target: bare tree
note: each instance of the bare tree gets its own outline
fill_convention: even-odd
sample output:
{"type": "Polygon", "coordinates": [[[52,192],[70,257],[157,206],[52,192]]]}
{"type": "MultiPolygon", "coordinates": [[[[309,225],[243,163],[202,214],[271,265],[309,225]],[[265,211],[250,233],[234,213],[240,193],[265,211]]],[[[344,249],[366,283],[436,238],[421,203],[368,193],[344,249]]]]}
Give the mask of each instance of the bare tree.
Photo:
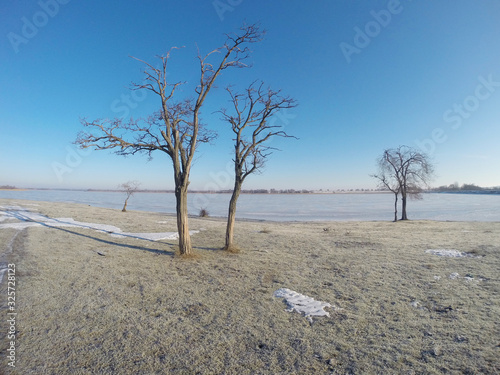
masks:
{"type": "Polygon", "coordinates": [[[281,95],[279,91],[274,91],[270,89],[263,89],[263,83],[257,86],[255,82],[248,87],[244,93],[235,93],[230,87],[226,89],[231,98],[232,109],[229,113],[226,109],[221,110],[223,120],[229,123],[234,134],[234,154],[235,182],[229,205],[225,244],[225,250],[234,250],[233,239],[237,200],[240,194],[243,182],[251,174],[260,171],[267,159],[275,149],[265,143],[273,137],[280,137],[295,138],[285,133],[280,125],[274,125],[270,120],[274,114],[281,110],[296,107],[295,99],[281,95]]]}
{"type": "Polygon", "coordinates": [[[131,196],[136,193],[140,185],[141,184],[137,181],[129,181],[118,186],[118,187],[125,192],[126,196],[126,197],[122,211],[122,212],[126,212],[126,209],[128,201],[131,196]]]}
{"type": "MultiPolygon", "coordinates": [[[[433,176],[434,168],[428,156],[408,146],[399,146],[398,148],[385,150],[379,161],[379,174],[373,176],[376,178],[391,191],[396,194],[396,201],[395,205],[397,205],[397,195],[401,193],[402,203],[402,207],[401,220],[408,220],[407,213],[407,200],[409,197],[414,198],[420,198],[423,187],[427,187],[433,176]]],[[[397,220],[397,212],[395,217],[397,220]]]]}
{"type": "Polygon", "coordinates": [[[393,193],[395,198],[394,207],[394,222],[398,221],[397,213],[398,215],[398,197],[401,191],[401,188],[399,182],[399,171],[395,172],[392,169],[390,164],[386,160],[387,155],[384,151],[384,155],[378,160],[378,166],[379,170],[378,174],[370,175],[379,180],[379,188],[387,189],[393,193]]]}
{"type": "Polygon", "coordinates": [[[145,64],[145,81],[141,84],[133,84],[133,90],[147,89],[157,95],[160,99],[161,109],[148,118],[137,121],[131,120],[127,122],[120,119],[87,121],[82,119],[82,124],[91,130],[79,134],[75,143],[83,148],[92,147],[99,150],[110,149],[117,149],[116,153],[120,155],[132,155],[143,152],[151,156],[154,151],[162,151],[170,157],[173,167],[175,188],[177,223],[179,238],[179,250],[182,255],[192,254],[192,248],[188,225],[187,196],[191,166],[198,142],[208,142],[213,139],[213,133],[207,132],[200,122],[200,111],[218,76],[227,68],[238,68],[249,67],[244,62],[249,56],[248,44],[261,41],[263,34],[257,25],[245,25],[235,34],[228,34],[224,45],[203,56],[198,52],[200,70],[199,82],[195,89],[194,99],[177,99],[178,94],[176,90],[182,82],[170,83],[167,79],[167,64],[170,58],[171,49],[165,56],[159,56],[162,65],[158,68],[146,62],[136,59],[145,64]]]}

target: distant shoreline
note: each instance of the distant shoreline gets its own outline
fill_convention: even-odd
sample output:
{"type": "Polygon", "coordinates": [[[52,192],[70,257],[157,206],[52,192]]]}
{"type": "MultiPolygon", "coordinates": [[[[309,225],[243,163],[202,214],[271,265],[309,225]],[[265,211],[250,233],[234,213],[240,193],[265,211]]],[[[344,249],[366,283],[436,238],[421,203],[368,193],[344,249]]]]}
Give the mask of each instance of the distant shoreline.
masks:
{"type": "Polygon", "coordinates": [[[493,190],[488,190],[483,190],[463,191],[434,191],[431,193],[458,194],[474,194],[489,195],[493,195],[500,194],[500,190],[492,189],[493,190]]]}
{"type": "MultiPolygon", "coordinates": [[[[368,190],[355,190],[325,191],[309,191],[289,189],[284,189],[281,191],[271,191],[264,189],[250,189],[248,190],[243,190],[240,194],[257,195],[324,195],[347,194],[393,194],[392,192],[376,190],[372,191],[368,190]]],[[[46,188],[12,188],[4,189],[0,188],[0,192],[3,191],[64,191],[87,192],[120,193],[124,191],[117,189],[80,189],[46,188]]],[[[485,189],[483,190],[447,191],[428,190],[423,192],[425,194],[469,194],[473,195],[477,194],[484,195],[500,195],[500,189],[485,189]]],[[[188,194],[232,194],[232,190],[221,190],[217,191],[211,190],[189,190],[188,194]]],[[[161,193],[172,194],[176,192],[173,190],[139,190],[135,193],[161,193]]]]}
{"type": "MultiPolygon", "coordinates": [[[[344,194],[381,194],[392,193],[389,191],[371,191],[367,190],[351,191],[317,191],[309,190],[309,191],[289,189],[282,189],[285,190],[292,190],[290,191],[278,191],[274,192],[270,191],[263,191],[264,189],[250,189],[241,191],[241,194],[272,195],[308,195],[306,194],[317,195],[344,194]]],[[[60,188],[16,188],[12,189],[0,189],[0,191],[58,191],[93,192],[108,192],[115,193],[123,192],[123,190],[115,189],[82,189],[60,188]]],[[[189,190],[188,193],[199,194],[232,194],[232,190],[189,190]]],[[[134,193],[175,193],[175,190],[138,190],[134,193]]]]}

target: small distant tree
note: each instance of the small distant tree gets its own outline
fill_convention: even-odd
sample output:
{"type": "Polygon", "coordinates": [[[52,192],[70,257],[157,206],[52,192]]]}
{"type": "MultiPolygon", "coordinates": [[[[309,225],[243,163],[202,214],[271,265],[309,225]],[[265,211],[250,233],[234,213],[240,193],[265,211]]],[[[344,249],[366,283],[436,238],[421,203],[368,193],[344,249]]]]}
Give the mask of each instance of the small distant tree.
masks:
{"type": "Polygon", "coordinates": [[[86,132],[80,132],[75,143],[82,148],[91,147],[98,150],[113,149],[120,155],[133,155],[137,153],[147,153],[151,159],[152,152],[161,151],[171,159],[174,177],[179,248],[180,254],[187,255],[192,254],[192,248],[188,225],[187,194],[192,163],[198,144],[211,141],[214,134],[205,130],[200,119],[201,111],[208,94],[215,86],[216,80],[225,69],[249,67],[245,62],[250,53],[248,45],[260,41],[264,35],[257,25],[246,25],[233,34],[228,34],[223,45],[204,56],[198,53],[199,68],[197,85],[194,90],[193,97],[178,97],[183,92],[177,88],[184,82],[170,82],[167,78],[167,65],[170,59],[170,52],[163,56],[159,56],[161,66],[157,67],[144,61],[136,59],[145,65],[145,81],[140,84],[133,84],[133,88],[137,90],[145,89],[154,93],[159,98],[160,110],[145,119],[127,121],[122,119],[100,119],[92,121],[82,120],[83,126],[90,130],[86,132]]]}
{"type": "Polygon", "coordinates": [[[119,184],[119,188],[125,192],[126,196],[126,197],[122,211],[122,212],[126,212],[126,208],[128,203],[129,198],[138,191],[140,184],[138,181],[129,181],[120,185],[119,184]]]}
{"type": "Polygon", "coordinates": [[[274,114],[283,109],[288,109],[296,106],[295,100],[289,97],[280,95],[280,91],[263,88],[263,82],[258,85],[254,82],[248,87],[244,93],[235,93],[230,87],[226,89],[230,96],[232,107],[231,111],[224,109],[220,111],[223,120],[229,123],[234,134],[234,158],[235,182],[229,205],[225,244],[225,249],[230,251],[234,249],[233,240],[237,201],[244,181],[250,174],[260,172],[266,160],[276,148],[271,147],[265,143],[274,137],[296,138],[287,134],[280,125],[273,125],[270,120],[274,114]]]}
{"type": "MultiPolygon", "coordinates": [[[[407,202],[408,198],[421,198],[421,193],[424,187],[428,187],[428,184],[433,176],[434,168],[428,156],[409,146],[400,146],[395,149],[387,149],[379,159],[379,173],[372,176],[379,180],[381,184],[394,193],[396,198],[396,212],[397,210],[397,195],[401,194],[402,206],[401,220],[408,220],[407,213],[407,202]]],[[[395,217],[397,220],[397,211],[395,217]]]]}

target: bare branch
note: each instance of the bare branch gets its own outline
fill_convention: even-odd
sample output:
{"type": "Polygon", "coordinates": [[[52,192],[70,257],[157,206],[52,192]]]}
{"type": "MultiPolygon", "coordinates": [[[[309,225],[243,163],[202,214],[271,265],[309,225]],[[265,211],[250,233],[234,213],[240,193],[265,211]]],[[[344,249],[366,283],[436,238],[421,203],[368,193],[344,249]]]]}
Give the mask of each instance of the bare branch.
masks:
{"type": "Polygon", "coordinates": [[[291,98],[280,95],[280,92],[269,89],[265,90],[262,83],[253,82],[243,93],[235,93],[230,86],[225,89],[229,93],[233,109],[232,114],[224,108],[220,111],[222,118],[230,124],[235,137],[235,169],[237,173],[236,179],[242,182],[247,176],[260,170],[263,166],[267,158],[275,148],[264,144],[273,137],[297,138],[286,133],[280,126],[271,124],[270,120],[275,113],[282,109],[288,109],[296,106],[296,102],[291,98]]]}

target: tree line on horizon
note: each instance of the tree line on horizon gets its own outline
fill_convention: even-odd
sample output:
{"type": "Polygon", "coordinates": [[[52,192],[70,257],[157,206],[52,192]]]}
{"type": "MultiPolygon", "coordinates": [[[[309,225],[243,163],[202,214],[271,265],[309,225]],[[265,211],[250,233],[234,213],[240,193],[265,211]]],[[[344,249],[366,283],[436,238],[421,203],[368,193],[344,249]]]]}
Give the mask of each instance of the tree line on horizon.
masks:
{"type": "Polygon", "coordinates": [[[461,185],[459,185],[456,181],[455,183],[448,185],[444,185],[430,189],[433,191],[440,192],[468,191],[473,191],[492,190],[496,190],[500,189],[500,186],[493,187],[487,188],[489,187],[482,187],[472,183],[465,183],[461,185]]]}

